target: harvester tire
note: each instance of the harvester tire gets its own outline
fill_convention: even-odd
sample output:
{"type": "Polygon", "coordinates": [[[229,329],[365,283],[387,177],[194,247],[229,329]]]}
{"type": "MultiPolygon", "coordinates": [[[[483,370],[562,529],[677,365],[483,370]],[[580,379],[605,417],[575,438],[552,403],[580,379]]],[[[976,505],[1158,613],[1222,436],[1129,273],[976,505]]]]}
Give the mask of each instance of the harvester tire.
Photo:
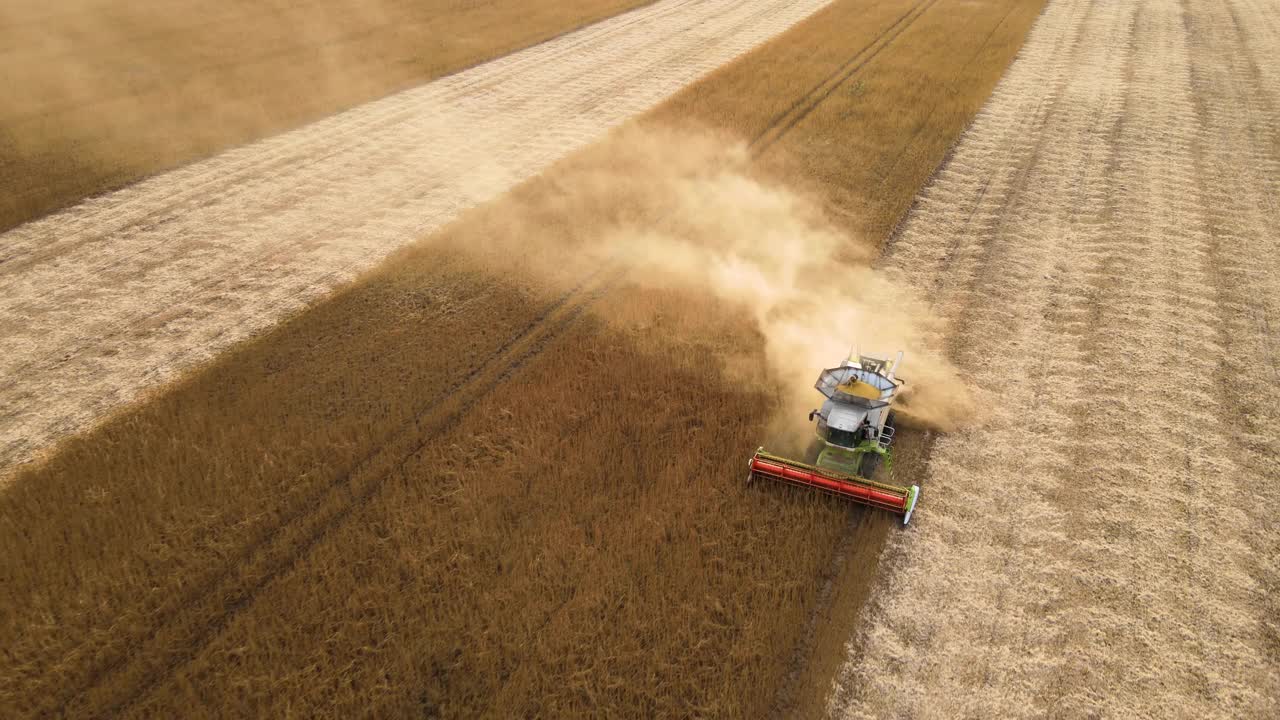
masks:
{"type": "MultiPolygon", "coordinates": [[[[872,479],[874,474],[881,464],[882,457],[880,453],[873,452],[864,453],[859,465],[859,475],[868,479],[872,479]]],[[[896,431],[895,419],[895,414],[893,410],[889,410],[884,426],[892,431],[896,431]]]]}

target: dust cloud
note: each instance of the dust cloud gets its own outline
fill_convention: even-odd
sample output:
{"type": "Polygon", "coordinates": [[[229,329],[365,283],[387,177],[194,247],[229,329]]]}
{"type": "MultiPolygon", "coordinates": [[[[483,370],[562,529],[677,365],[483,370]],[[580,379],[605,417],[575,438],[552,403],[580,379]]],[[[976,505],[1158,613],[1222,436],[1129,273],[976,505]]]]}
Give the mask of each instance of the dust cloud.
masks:
{"type": "MultiPolygon", "coordinates": [[[[838,364],[853,351],[891,356],[901,349],[905,354],[902,374],[909,382],[899,411],[910,423],[950,431],[973,415],[970,390],[953,365],[929,341],[938,323],[922,300],[871,265],[879,249],[849,237],[825,218],[817,202],[754,172],[745,145],[707,132],[676,131],[649,127],[621,131],[577,171],[557,180],[556,207],[565,214],[566,236],[597,263],[622,262],[630,268],[629,280],[646,285],[710,293],[724,302],[708,305],[748,315],[761,335],[768,370],[781,386],[786,416],[804,415],[817,398],[812,386],[820,369],[838,364]]],[[[538,228],[520,228],[527,253],[540,235],[538,228]]]]}

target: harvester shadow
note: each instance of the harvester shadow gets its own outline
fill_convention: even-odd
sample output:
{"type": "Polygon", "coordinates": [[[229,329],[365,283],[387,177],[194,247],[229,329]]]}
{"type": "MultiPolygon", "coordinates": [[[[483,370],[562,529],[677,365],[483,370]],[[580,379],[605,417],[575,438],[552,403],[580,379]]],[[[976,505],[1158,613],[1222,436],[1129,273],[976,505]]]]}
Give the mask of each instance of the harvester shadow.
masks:
{"type": "Polygon", "coordinates": [[[100,715],[113,717],[138,704],[153,690],[180,671],[204,649],[276,579],[288,573],[326,535],[374,497],[384,482],[470,406],[479,401],[494,383],[480,381],[508,377],[541,352],[623,277],[622,269],[606,265],[551,302],[541,314],[473,368],[466,376],[432,401],[408,423],[376,446],[353,466],[295,508],[261,538],[242,548],[225,570],[185,595],[187,602],[177,603],[130,653],[95,669],[74,691],[55,700],[62,715],[86,712],[94,705],[107,708],[100,715]],[[208,609],[211,618],[188,630],[185,646],[160,651],[160,663],[141,648],[164,645],[159,629],[182,626],[192,607],[208,609]],[[359,482],[358,476],[373,473],[370,478],[359,482]],[[124,679],[118,685],[112,679],[124,679]]]}

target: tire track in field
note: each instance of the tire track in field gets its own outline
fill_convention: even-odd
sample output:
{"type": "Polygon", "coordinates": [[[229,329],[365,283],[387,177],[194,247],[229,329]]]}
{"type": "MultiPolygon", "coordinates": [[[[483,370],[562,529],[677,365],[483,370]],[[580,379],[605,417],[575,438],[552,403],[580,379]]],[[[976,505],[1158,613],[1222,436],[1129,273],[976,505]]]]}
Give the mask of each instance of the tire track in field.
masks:
{"type": "Polygon", "coordinates": [[[939,440],[929,464],[930,503],[917,525],[891,539],[881,584],[841,677],[828,709],[832,715],[940,717],[972,716],[1271,717],[1280,712],[1277,533],[1280,499],[1280,395],[1269,360],[1269,321],[1280,293],[1272,168],[1276,125],[1264,73],[1253,59],[1280,51],[1280,38],[1264,33],[1280,12],[1242,0],[1211,6],[1054,0],[980,117],[902,229],[888,260],[899,274],[936,297],[952,353],[981,389],[986,424],[939,440]],[[1057,101],[1043,108],[1045,87],[1057,101]]]}
{"type": "MultiPolygon", "coordinates": [[[[948,298],[948,302],[981,303],[982,287],[989,279],[995,255],[1007,249],[994,243],[975,245],[964,241],[973,235],[999,240],[1010,216],[1023,194],[1033,186],[1027,179],[1051,142],[1044,128],[1058,108],[1069,81],[1065,71],[1076,59],[1076,53],[1091,19],[1093,6],[1080,8],[1066,19],[1066,27],[1055,41],[1053,51],[1035,59],[1039,65],[1029,72],[1047,78],[1040,93],[1012,97],[998,86],[981,115],[991,115],[992,131],[971,139],[978,154],[1007,153],[1019,161],[987,173],[958,168],[948,183],[934,183],[923,191],[918,207],[936,203],[961,205],[961,216],[921,213],[913,221],[930,226],[931,231],[950,240],[940,248],[932,247],[923,255],[910,239],[904,241],[900,232],[889,242],[889,252],[895,252],[899,242],[911,255],[912,270],[930,277],[928,295],[948,298]]],[[[961,312],[952,322],[946,338],[964,337],[969,333],[966,325],[974,316],[961,312]]],[[[953,152],[938,172],[937,177],[947,174],[955,157],[953,152]]],[[[953,354],[960,349],[948,339],[944,344],[953,354]]]]}
{"type": "MultiPolygon", "coordinates": [[[[1269,87],[1250,33],[1255,26],[1269,33],[1260,42],[1272,48],[1280,46],[1280,11],[1230,1],[1212,8],[1209,22],[1186,24],[1190,42],[1216,51],[1189,67],[1199,129],[1193,148],[1198,175],[1222,178],[1223,182],[1200,186],[1200,204],[1210,209],[1205,219],[1204,270],[1214,280],[1217,341],[1224,352],[1214,375],[1226,416],[1234,419],[1235,433],[1224,439],[1232,449],[1232,455],[1246,472],[1221,479],[1241,497],[1254,497],[1258,480],[1273,489],[1280,480],[1280,336],[1268,317],[1280,317],[1280,279],[1274,272],[1275,259],[1280,255],[1280,240],[1273,230],[1280,226],[1280,209],[1275,198],[1280,186],[1280,125],[1275,87],[1269,87]],[[1257,227],[1271,228],[1272,233],[1258,234],[1257,227]],[[1214,152],[1225,144],[1233,153],[1214,152]],[[1252,18],[1255,23],[1242,23],[1242,16],[1252,18]]],[[[1274,591],[1280,579],[1280,533],[1275,504],[1248,502],[1240,507],[1254,526],[1265,530],[1247,538],[1252,551],[1243,566],[1258,589],[1256,600],[1266,610],[1259,631],[1270,667],[1280,669],[1280,594],[1274,591]]],[[[1271,714],[1280,713],[1280,682],[1275,671],[1260,689],[1272,698],[1271,714]]],[[[1184,17],[1192,17],[1192,11],[1183,3],[1184,17]]]]}
{"type": "MultiPolygon", "coordinates": [[[[927,127],[937,111],[940,105],[935,103],[916,129],[894,155],[894,161],[884,173],[880,182],[881,187],[888,184],[899,164],[927,127]]],[[[974,52],[961,66],[958,74],[962,76],[973,62],[985,51],[991,40],[1018,6],[1018,2],[1009,2],[1006,10],[997,23],[995,23],[974,52]]],[[[944,167],[950,156],[949,151],[942,164],[944,167]]],[[[891,230],[890,235],[890,240],[895,233],[891,230]]]]}
{"type": "Polygon", "coordinates": [[[696,79],[810,15],[830,0],[752,0],[666,0],[452,76],[95,199],[0,235],[0,467],[11,471],[58,437],[87,427],[113,408],[313,301],[397,248],[440,227],[463,210],[497,195],[696,79]]]}
{"type": "Polygon", "coordinates": [[[373,498],[394,473],[455,423],[471,407],[552,344],[623,276],[621,268],[606,266],[553,303],[540,316],[439,397],[386,442],[376,447],[335,483],[329,485],[261,539],[238,553],[240,559],[227,563],[224,573],[175,608],[175,614],[139,643],[130,646],[130,658],[95,673],[88,685],[64,697],[58,715],[112,717],[123,715],[192,661],[240,614],[249,610],[261,592],[290,571],[327,535],[373,498]],[[179,637],[163,635],[164,629],[179,628],[179,637]]]}
{"type": "MultiPolygon", "coordinates": [[[[56,679],[56,686],[32,694],[47,700],[45,705],[58,708],[65,715],[68,705],[103,683],[104,678],[117,676],[128,670],[129,659],[125,657],[126,648],[146,647],[165,628],[178,624],[181,613],[212,598],[230,597],[228,592],[215,592],[224,585],[235,584],[231,576],[244,561],[275,540],[287,528],[297,523],[305,523],[326,504],[323,500],[337,495],[350,486],[357,471],[368,466],[400,437],[414,430],[422,419],[451,398],[486,368],[500,361],[511,349],[533,334],[541,332],[553,314],[562,312],[566,305],[582,301],[579,295],[586,284],[594,278],[592,274],[554,300],[487,355],[477,358],[472,368],[413,414],[410,421],[373,444],[367,452],[329,482],[320,486],[292,506],[281,508],[279,523],[259,530],[258,537],[229,553],[224,564],[201,577],[187,578],[184,591],[149,614],[155,620],[146,630],[147,638],[134,634],[114,634],[105,648],[98,639],[91,640],[92,646],[71,648],[55,664],[63,670],[56,679]],[[86,650],[106,659],[84,661],[86,650]]],[[[135,653],[135,661],[148,659],[146,652],[135,653]]],[[[36,707],[37,714],[50,707],[36,707]]]]}
{"type": "MultiPolygon", "coordinates": [[[[824,616],[830,614],[836,587],[853,552],[854,542],[865,537],[861,530],[867,522],[868,509],[863,507],[852,507],[849,511],[846,523],[831,553],[832,561],[823,568],[817,580],[819,587],[813,606],[806,619],[804,628],[794,645],[787,672],[775,697],[768,717],[774,720],[796,716],[802,677],[810,665],[819,627],[824,616]]],[[[796,488],[779,488],[785,492],[796,488]]]]}
{"type": "Polygon", "coordinates": [[[865,46],[858,50],[843,64],[799,98],[790,106],[776,117],[748,143],[748,147],[753,157],[759,157],[807,117],[839,87],[850,79],[892,43],[934,5],[938,0],[920,0],[865,46]]]}

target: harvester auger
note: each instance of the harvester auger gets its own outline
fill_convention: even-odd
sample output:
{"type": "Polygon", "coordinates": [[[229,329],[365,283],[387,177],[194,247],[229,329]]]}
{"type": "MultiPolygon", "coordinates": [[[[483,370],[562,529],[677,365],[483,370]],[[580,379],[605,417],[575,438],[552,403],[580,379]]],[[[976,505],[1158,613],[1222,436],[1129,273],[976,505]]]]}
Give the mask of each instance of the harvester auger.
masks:
{"type": "Polygon", "coordinates": [[[903,515],[903,525],[909,521],[919,496],[919,486],[904,487],[876,482],[870,478],[880,460],[891,460],[890,448],[894,433],[891,404],[903,382],[895,376],[904,354],[900,351],[894,360],[865,355],[848,359],[838,367],[823,369],[814,387],[826,398],[821,408],[809,413],[810,422],[817,418],[815,457],[808,462],[801,462],[768,453],[759,448],[749,462],[748,482],[757,478],[764,478],[820,491],[903,515]]]}

